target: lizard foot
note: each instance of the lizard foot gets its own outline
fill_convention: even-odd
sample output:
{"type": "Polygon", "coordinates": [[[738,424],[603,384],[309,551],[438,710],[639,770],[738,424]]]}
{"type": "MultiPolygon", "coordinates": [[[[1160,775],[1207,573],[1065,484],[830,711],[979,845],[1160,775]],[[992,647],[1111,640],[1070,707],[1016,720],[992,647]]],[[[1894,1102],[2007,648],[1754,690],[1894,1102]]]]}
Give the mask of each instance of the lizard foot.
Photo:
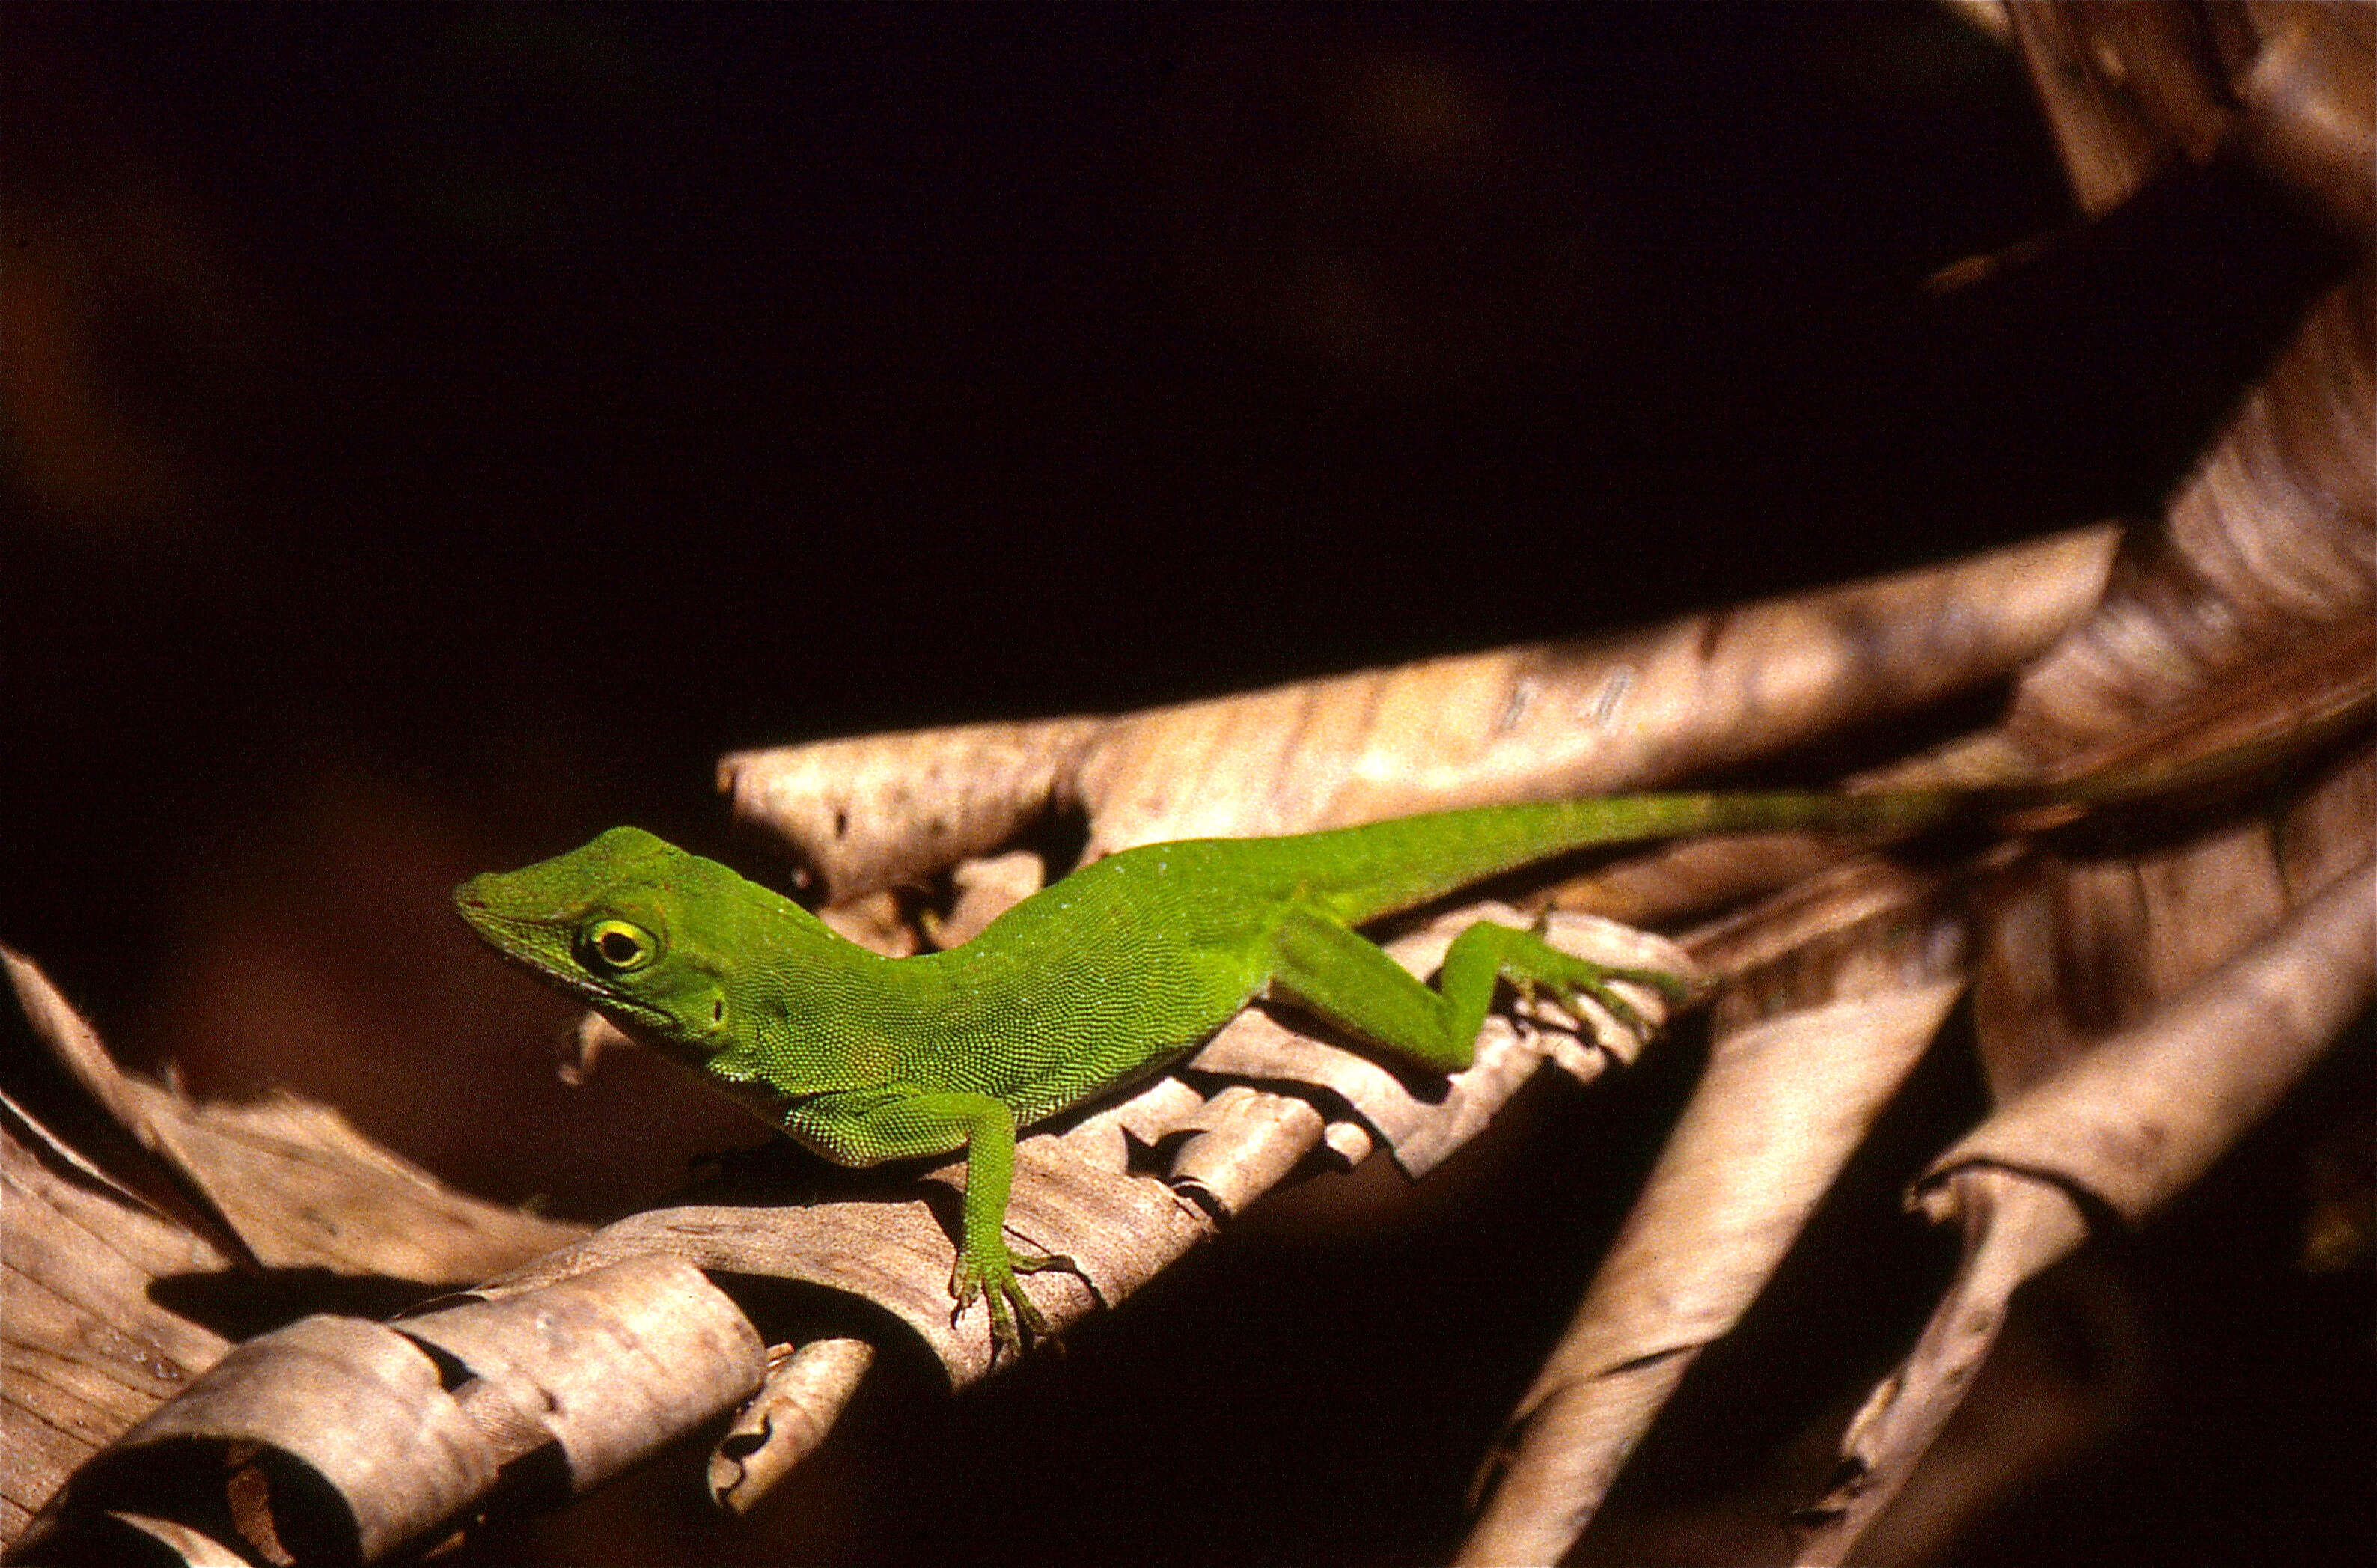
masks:
{"type": "Polygon", "coordinates": [[[1614,988],[1614,981],[1647,986],[1664,995],[1672,1005],[1680,1005],[1693,997],[1695,987],[1681,976],[1657,970],[1610,967],[1571,956],[1559,974],[1530,977],[1533,983],[1521,986],[1522,993],[1531,998],[1536,984],[1549,991],[1566,1011],[1582,1022],[1589,1022],[1590,1016],[1582,1004],[1588,998],[1615,1019],[1622,1029],[1642,1037],[1652,1031],[1640,1010],[1614,988]]]}
{"type": "Polygon", "coordinates": [[[1021,1289],[1016,1275],[1055,1270],[1081,1273],[1071,1258],[1060,1254],[1013,1253],[1001,1243],[995,1258],[976,1258],[970,1250],[962,1250],[953,1267],[950,1288],[954,1302],[950,1321],[953,1328],[977,1299],[984,1300],[989,1315],[995,1364],[1002,1351],[1011,1359],[1020,1359],[1032,1339],[1057,1343],[1040,1310],[1021,1289]]]}

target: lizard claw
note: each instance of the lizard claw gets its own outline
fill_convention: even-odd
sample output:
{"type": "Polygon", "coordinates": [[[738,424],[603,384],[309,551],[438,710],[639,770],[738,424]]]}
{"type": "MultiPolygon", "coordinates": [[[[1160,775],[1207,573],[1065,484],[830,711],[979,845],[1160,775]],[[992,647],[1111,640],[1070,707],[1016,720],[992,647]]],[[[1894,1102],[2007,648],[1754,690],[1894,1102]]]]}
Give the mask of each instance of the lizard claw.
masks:
{"type": "Polygon", "coordinates": [[[953,1267],[950,1285],[954,1303],[950,1318],[952,1329],[978,1299],[985,1302],[990,1320],[993,1363],[1004,1353],[1019,1360],[1032,1340],[1056,1341],[1044,1314],[1021,1287],[1016,1275],[1058,1269],[1080,1274],[1079,1268],[1069,1257],[1054,1254],[1012,1254],[985,1263],[962,1251],[953,1267]]]}
{"type": "Polygon", "coordinates": [[[1638,1036],[1647,1034],[1647,1026],[1639,1010],[1603,981],[1587,981],[1577,984],[1561,984],[1554,988],[1563,1009],[1581,1023],[1589,1023],[1591,1016],[1583,1005],[1587,998],[1609,1013],[1622,1030],[1638,1036]]]}
{"type": "Polygon", "coordinates": [[[1576,962],[1582,971],[1546,983],[1566,1011],[1582,1022],[1589,1018],[1579,1004],[1587,998],[1607,1011],[1621,1028],[1640,1037],[1647,1037],[1653,1027],[1639,1009],[1615,989],[1612,981],[1643,985],[1659,992],[1672,1008],[1689,1002],[1697,989],[1690,980],[1666,972],[1648,969],[1613,968],[1580,960],[1576,962]]]}
{"type": "Polygon", "coordinates": [[[1021,1254],[1010,1256],[1010,1265],[1015,1273],[1033,1273],[1052,1270],[1080,1274],[1080,1268],[1069,1256],[1059,1254],[1021,1254]]]}

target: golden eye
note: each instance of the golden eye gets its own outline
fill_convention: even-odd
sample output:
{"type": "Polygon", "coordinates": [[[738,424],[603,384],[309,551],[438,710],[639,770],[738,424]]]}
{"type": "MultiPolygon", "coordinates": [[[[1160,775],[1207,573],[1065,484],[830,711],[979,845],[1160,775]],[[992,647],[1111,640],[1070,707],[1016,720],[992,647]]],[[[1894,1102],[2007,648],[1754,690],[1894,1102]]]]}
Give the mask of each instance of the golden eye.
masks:
{"type": "Polygon", "coordinates": [[[591,966],[616,972],[630,972],[647,965],[656,954],[658,945],[649,932],[625,920],[605,919],[589,926],[581,935],[581,952],[591,966]]]}

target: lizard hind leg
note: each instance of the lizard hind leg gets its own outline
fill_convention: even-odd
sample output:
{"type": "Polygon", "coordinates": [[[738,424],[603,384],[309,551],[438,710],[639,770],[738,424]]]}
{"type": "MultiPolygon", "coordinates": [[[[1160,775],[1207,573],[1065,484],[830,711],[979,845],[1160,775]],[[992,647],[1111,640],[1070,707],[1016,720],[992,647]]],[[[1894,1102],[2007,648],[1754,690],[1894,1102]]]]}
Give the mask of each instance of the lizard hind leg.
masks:
{"type": "MultiPolygon", "coordinates": [[[[1272,938],[1272,987],[1319,1017],[1415,1062],[1450,1073],[1466,1068],[1474,1059],[1475,1035],[1492,990],[1493,972],[1489,966],[1481,996],[1451,996],[1429,987],[1393,961],[1382,949],[1325,912],[1299,907],[1283,920],[1272,938]]],[[[1448,982],[1453,975],[1449,953],[1446,972],[1448,982]]]]}
{"type": "Polygon", "coordinates": [[[1273,986],[1327,1021],[1444,1072],[1467,1068],[1498,981],[1505,976],[1524,992],[1542,987],[1580,1017],[1579,998],[1590,997],[1631,1029],[1642,1026],[1638,1012],[1610,987],[1619,980],[1644,983],[1679,999],[1690,990],[1685,981],[1662,972],[1611,968],[1562,952],[1534,932],[1482,921],[1461,931],[1446,952],[1436,989],[1418,981],[1373,943],[1325,914],[1299,909],[1282,924],[1273,940],[1273,986]]]}

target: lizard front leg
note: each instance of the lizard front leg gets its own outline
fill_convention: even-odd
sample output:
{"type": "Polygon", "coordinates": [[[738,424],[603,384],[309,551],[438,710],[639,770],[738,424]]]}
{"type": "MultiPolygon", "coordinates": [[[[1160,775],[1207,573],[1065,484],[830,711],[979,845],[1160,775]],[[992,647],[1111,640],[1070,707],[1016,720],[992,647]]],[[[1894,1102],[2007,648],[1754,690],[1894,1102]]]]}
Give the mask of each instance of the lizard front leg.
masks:
{"type": "Polygon", "coordinates": [[[786,1129],[841,1162],[856,1166],[967,1148],[967,1170],[959,1241],[950,1280],[953,1323],[978,1298],[985,1299],[997,1352],[1021,1357],[1027,1335],[1045,1337],[1049,1332],[1044,1316],[1020,1287],[1018,1274],[1076,1268],[1070,1258],[1012,1251],[1004,1238],[1004,1218],[1012,1179],[1016,1131],[1014,1114],[1003,1102],[981,1094],[893,1086],[856,1095],[827,1095],[805,1103],[786,1129]]]}

